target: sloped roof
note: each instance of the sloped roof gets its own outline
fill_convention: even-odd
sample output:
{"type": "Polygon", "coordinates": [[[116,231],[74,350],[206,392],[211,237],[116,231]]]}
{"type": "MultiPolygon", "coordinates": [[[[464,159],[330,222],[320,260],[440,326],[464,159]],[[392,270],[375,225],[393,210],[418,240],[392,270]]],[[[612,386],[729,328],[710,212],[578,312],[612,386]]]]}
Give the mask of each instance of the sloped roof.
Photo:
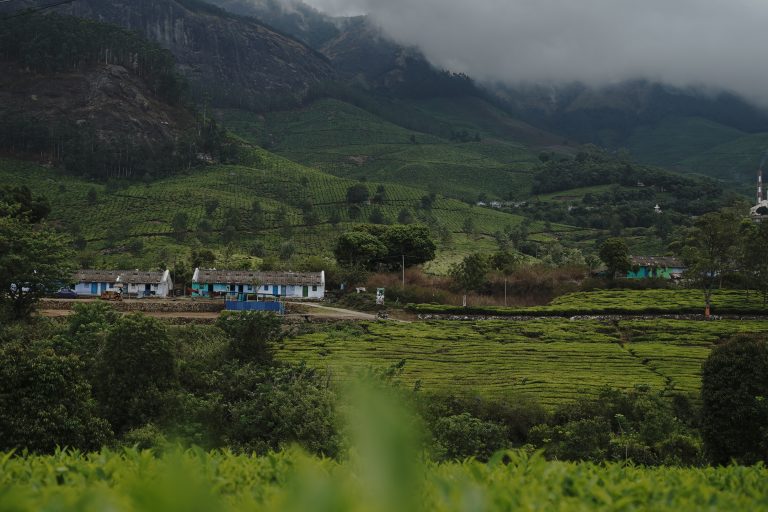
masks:
{"type": "Polygon", "coordinates": [[[630,261],[633,266],[645,267],[668,268],[685,268],[684,262],[674,257],[664,256],[631,256],[630,261]]]}
{"type": "Polygon", "coordinates": [[[75,273],[73,280],[77,282],[100,282],[115,283],[120,282],[128,284],[158,284],[162,282],[165,272],[161,271],[120,270],[91,270],[83,269],[75,273]]]}
{"type": "Polygon", "coordinates": [[[324,285],[322,272],[271,272],[220,270],[211,270],[199,269],[197,282],[201,283],[216,284],[228,284],[291,285],[324,285]]]}

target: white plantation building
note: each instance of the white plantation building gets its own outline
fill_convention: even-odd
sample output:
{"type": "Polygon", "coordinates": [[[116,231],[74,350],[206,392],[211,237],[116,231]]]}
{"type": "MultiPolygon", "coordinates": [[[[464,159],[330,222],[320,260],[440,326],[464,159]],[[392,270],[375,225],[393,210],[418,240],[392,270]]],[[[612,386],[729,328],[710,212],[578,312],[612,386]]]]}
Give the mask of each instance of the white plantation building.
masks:
{"type": "Polygon", "coordinates": [[[119,270],[80,270],[73,276],[73,280],[76,284],[74,290],[78,295],[87,296],[97,296],[106,291],[119,291],[126,297],[157,297],[161,298],[168,297],[174,289],[169,270],[159,271],[119,270]]]}
{"type": "Polygon", "coordinates": [[[193,296],[209,297],[224,296],[232,297],[238,300],[250,300],[248,296],[263,296],[282,297],[298,299],[323,299],[325,292],[325,271],[315,272],[296,272],[232,270],[201,269],[197,268],[193,275],[193,296]]]}

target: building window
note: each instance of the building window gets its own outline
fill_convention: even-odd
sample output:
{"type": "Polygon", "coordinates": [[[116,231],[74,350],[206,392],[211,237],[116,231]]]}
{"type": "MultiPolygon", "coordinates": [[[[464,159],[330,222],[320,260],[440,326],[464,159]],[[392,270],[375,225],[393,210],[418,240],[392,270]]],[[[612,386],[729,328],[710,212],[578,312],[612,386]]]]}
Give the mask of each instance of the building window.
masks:
{"type": "Polygon", "coordinates": [[[269,285],[264,285],[264,290],[266,290],[264,291],[269,290],[269,285]]]}
{"type": "Polygon", "coordinates": [[[318,286],[317,285],[313,285],[312,287],[312,291],[315,292],[318,290],[318,286]]]}

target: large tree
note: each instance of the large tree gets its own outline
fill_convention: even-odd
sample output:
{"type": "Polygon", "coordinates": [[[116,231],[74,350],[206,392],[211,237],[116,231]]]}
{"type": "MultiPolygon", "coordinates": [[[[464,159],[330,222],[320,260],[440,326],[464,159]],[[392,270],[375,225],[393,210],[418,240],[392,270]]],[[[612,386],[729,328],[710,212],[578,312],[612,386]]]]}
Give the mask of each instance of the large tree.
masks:
{"type": "Polygon", "coordinates": [[[619,272],[625,273],[630,269],[631,265],[629,257],[629,250],[625,241],[620,238],[610,238],[601,245],[598,253],[600,258],[607,268],[610,279],[614,279],[619,272]]]}
{"type": "Polygon", "coordinates": [[[58,234],[48,227],[31,223],[26,218],[0,217],[0,303],[14,319],[21,319],[30,315],[36,302],[47,293],[69,282],[73,272],[71,241],[65,236],[58,234]]]}
{"type": "Polygon", "coordinates": [[[733,271],[739,255],[739,228],[742,218],[736,211],[728,210],[706,214],[698,218],[688,234],[683,252],[683,259],[687,266],[686,278],[703,291],[705,306],[705,316],[709,318],[711,305],[711,297],[717,283],[727,274],[733,271]]]}
{"type": "Polygon", "coordinates": [[[431,261],[435,257],[436,246],[430,235],[429,229],[423,225],[369,225],[357,226],[354,231],[368,234],[374,237],[384,245],[385,251],[373,264],[387,267],[391,269],[400,269],[403,263],[408,267],[431,261]]]}
{"type": "Polygon", "coordinates": [[[370,233],[359,231],[344,232],[338,239],[334,252],[337,261],[342,265],[354,267],[373,268],[387,253],[387,247],[376,237],[370,233]]]}
{"type": "Polygon", "coordinates": [[[490,268],[489,259],[479,253],[473,253],[464,257],[462,261],[451,266],[449,273],[458,287],[464,292],[464,305],[466,305],[466,294],[472,290],[477,290],[485,284],[487,274],[490,268]]]}

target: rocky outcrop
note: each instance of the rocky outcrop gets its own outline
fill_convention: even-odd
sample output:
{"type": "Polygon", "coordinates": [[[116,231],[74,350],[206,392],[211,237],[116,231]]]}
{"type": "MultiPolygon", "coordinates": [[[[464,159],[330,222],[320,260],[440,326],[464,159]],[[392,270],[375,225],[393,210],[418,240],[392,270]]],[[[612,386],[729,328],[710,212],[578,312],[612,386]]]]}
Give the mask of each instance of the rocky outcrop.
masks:
{"type": "Polygon", "coordinates": [[[118,25],[140,33],[171,51],[176,59],[181,72],[191,83],[193,91],[220,105],[252,107],[264,107],[277,102],[294,100],[303,96],[312,84],[328,79],[333,76],[333,67],[323,56],[297,40],[277,33],[252,18],[240,17],[196,0],[79,0],[59,9],[61,13],[93,19],[118,25]]]}
{"type": "Polygon", "coordinates": [[[0,62],[0,114],[5,119],[22,116],[29,121],[44,126],[76,126],[93,130],[97,140],[114,143],[120,141],[136,146],[158,147],[173,142],[194,125],[194,120],[191,114],[181,107],[168,105],[150,92],[144,82],[122,66],[112,65],[96,65],[77,72],[40,74],[21,69],[16,63],[0,62]]]}

